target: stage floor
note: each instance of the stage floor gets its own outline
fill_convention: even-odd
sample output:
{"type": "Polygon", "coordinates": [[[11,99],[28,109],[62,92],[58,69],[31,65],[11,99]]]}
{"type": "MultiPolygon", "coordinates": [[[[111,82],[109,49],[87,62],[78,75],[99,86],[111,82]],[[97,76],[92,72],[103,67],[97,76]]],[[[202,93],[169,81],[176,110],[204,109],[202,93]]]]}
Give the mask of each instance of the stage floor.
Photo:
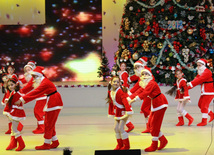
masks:
{"type": "MultiPolygon", "coordinates": [[[[43,144],[43,134],[35,135],[31,132],[36,126],[36,121],[33,115],[33,109],[29,108],[25,109],[27,118],[24,122],[23,120],[24,127],[22,134],[26,147],[20,154],[25,155],[58,155],[63,154],[63,149],[68,147],[73,151],[72,155],[93,155],[95,150],[112,150],[116,145],[115,135],[113,130],[114,120],[107,117],[107,106],[103,107],[83,107],[65,108],[61,111],[56,128],[57,136],[60,142],[60,146],[58,148],[45,151],[37,151],[33,148],[37,145],[43,144]]],[[[139,112],[139,107],[134,107],[135,114],[130,119],[135,126],[135,129],[129,134],[131,149],[141,149],[142,154],[149,154],[190,155],[201,155],[206,153],[211,141],[211,131],[212,123],[210,123],[206,126],[202,127],[198,127],[195,125],[201,121],[201,115],[197,106],[193,105],[194,106],[187,106],[186,109],[195,119],[192,126],[185,125],[181,127],[175,127],[176,122],[177,124],[176,107],[171,105],[166,112],[163,123],[162,130],[169,142],[164,150],[148,153],[142,151],[151,144],[151,134],[141,134],[141,132],[145,127],[145,121],[143,117],[139,112]]],[[[0,126],[0,155],[9,154],[7,155],[19,154],[15,151],[6,151],[5,149],[9,143],[10,135],[5,135],[4,133],[7,129],[7,118],[2,115],[0,126]]],[[[210,155],[214,154],[214,144],[212,144],[207,154],[210,155]]],[[[185,122],[187,125],[187,121],[185,118],[185,122]]]]}

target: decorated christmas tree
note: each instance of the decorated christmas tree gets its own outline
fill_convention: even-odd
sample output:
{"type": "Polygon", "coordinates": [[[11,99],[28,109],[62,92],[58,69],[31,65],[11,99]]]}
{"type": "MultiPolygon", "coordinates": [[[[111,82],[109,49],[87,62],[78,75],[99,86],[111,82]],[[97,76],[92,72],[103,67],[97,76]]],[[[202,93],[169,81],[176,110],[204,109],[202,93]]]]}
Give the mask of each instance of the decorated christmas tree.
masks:
{"type": "Polygon", "coordinates": [[[214,51],[214,8],[212,0],[128,0],[124,7],[124,12],[122,18],[120,29],[118,50],[115,54],[115,62],[118,66],[122,62],[126,62],[127,66],[130,70],[130,73],[133,73],[133,63],[142,57],[148,57],[149,61],[147,65],[151,68],[157,82],[168,84],[173,84],[174,80],[174,73],[175,69],[182,69],[188,80],[192,80],[196,74],[196,61],[200,58],[205,58],[211,63],[214,51]]]}
{"type": "Polygon", "coordinates": [[[109,65],[108,60],[106,56],[106,52],[104,51],[103,50],[101,57],[101,65],[98,69],[98,73],[97,71],[98,75],[98,77],[103,77],[103,80],[101,81],[106,81],[106,77],[110,75],[110,70],[108,66],[109,65]]]}

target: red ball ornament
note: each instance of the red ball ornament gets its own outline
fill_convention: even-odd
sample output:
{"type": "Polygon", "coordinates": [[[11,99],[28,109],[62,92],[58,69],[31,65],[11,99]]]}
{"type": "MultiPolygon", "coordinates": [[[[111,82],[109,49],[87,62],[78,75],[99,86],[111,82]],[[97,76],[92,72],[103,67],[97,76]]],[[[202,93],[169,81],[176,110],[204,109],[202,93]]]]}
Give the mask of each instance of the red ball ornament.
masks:
{"type": "Polygon", "coordinates": [[[161,72],[158,70],[155,72],[158,74],[161,72]]]}

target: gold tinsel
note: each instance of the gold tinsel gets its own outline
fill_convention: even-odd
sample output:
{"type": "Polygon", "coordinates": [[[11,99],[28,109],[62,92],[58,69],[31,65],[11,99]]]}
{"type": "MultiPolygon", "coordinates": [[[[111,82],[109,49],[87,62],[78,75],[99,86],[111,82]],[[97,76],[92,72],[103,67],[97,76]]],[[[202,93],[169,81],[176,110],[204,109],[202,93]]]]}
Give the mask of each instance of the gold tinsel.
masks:
{"type": "Polygon", "coordinates": [[[150,61],[152,64],[153,65],[157,64],[156,63],[157,57],[153,55],[150,61]]]}

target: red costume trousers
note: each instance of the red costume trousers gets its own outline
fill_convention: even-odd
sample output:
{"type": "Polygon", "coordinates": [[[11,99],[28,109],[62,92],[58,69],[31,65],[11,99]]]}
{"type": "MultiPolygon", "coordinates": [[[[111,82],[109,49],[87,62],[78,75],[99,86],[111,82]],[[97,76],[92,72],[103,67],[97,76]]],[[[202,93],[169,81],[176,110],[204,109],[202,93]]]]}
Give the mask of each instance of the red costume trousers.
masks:
{"type": "Polygon", "coordinates": [[[141,111],[144,115],[146,119],[149,115],[151,111],[151,99],[149,97],[145,97],[147,98],[144,98],[144,100],[141,106],[141,111]]]}
{"type": "Polygon", "coordinates": [[[153,112],[151,112],[148,123],[149,123],[150,131],[151,135],[154,137],[158,137],[160,132],[161,127],[164,115],[167,108],[164,108],[153,112]]]}
{"type": "MultiPolygon", "coordinates": [[[[37,100],[34,108],[34,115],[38,122],[41,121],[43,121],[44,120],[43,115],[44,117],[45,113],[43,110],[45,105],[47,101],[47,99],[42,99],[44,100],[37,100]]],[[[41,124],[43,124],[42,122],[41,124]]]]}
{"type": "Polygon", "coordinates": [[[201,113],[208,113],[209,106],[211,102],[214,97],[214,95],[201,95],[198,103],[198,107],[201,109],[201,113]]]}
{"type": "Polygon", "coordinates": [[[44,136],[45,139],[51,139],[52,137],[56,135],[55,126],[58,116],[61,110],[62,109],[56,109],[58,110],[48,111],[50,112],[45,112],[45,118],[44,123],[45,127],[44,136]]]}

